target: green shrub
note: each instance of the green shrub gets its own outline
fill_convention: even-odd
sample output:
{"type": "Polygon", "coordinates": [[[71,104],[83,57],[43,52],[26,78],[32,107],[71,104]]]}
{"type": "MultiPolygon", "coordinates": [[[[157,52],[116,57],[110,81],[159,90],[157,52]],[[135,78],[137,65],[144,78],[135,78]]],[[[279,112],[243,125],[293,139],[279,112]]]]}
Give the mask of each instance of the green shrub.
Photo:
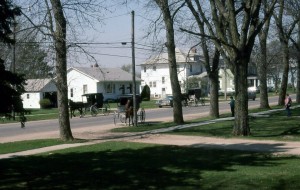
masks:
{"type": "Polygon", "coordinates": [[[150,101],[150,89],[148,85],[145,85],[141,93],[141,99],[144,101],[150,101]]]}
{"type": "Polygon", "coordinates": [[[45,98],[45,99],[40,100],[39,103],[42,109],[43,108],[50,108],[51,106],[51,101],[49,99],[45,98]]]}

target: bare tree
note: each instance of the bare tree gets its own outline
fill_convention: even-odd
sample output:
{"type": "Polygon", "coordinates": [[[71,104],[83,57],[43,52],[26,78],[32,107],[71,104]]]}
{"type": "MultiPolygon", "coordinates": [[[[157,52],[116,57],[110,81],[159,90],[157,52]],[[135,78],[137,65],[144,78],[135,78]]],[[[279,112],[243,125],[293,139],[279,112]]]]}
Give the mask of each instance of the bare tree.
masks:
{"type": "Polygon", "coordinates": [[[57,94],[59,113],[59,124],[60,138],[66,141],[73,140],[73,136],[71,131],[68,108],[68,97],[67,74],[67,51],[68,47],[75,47],[82,49],[85,53],[84,49],[74,42],[67,44],[69,40],[72,36],[74,40],[77,40],[78,36],[76,29],[80,28],[82,29],[88,26],[93,27],[93,21],[100,22],[101,10],[104,9],[103,5],[103,1],[93,0],[71,0],[67,1],[55,0],[45,0],[43,1],[29,1],[28,4],[29,14],[24,9],[23,14],[30,22],[33,25],[32,30],[38,30],[45,40],[52,42],[50,45],[54,48],[55,60],[55,66],[57,77],[56,77],[58,93],[57,94]],[[67,36],[67,31],[71,32],[67,36]]]}
{"type": "Polygon", "coordinates": [[[286,6],[285,6],[287,2],[286,0],[279,0],[279,6],[278,11],[274,12],[273,16],[274,16],[276,23],[279,39],[281,46],[283,54],[282,62],[284,70],[283,71],[282,76],[281,85],[279,93],[278,105],[284,105],[284,101],[286,94],[287,86],[288,82],[289,64],[289,41],[292,33],[295,27],[299,20],[299,18],[297,18],[293,20],[291,20],[291,22],[287,24],[287,21],[285,17],[286,16],[284,12],[286,10],[286,6]]]}
{"type": "Polygon", "coordinates": [[[296,27],[297,29],[295,32],[295,34],[290,36],[290,38],[294,47],[296,52],[296,57],[295,55],[297,62],[297,72],[296,70],[297,75],[296,82],[297,80],[296,91],[296,102],[299,103],[300,103],[300,19],[299,21],[300,14],[299,16],[300,8],[300,2],[297,0],[289,0],[287,5],[289,14],[295,19],[293,20],[298,20],[296,27]]]}
{"type": "Polygon", "coordinates": [[[238,135],[243,135],[245,136],[250,135],[250,131],[248,113],[247,77],[247,71],[251,53],[254,45],[255,39],[273,10],[276,0],[272,1],[273,2],[262,20],[260,16],[262,1],[236,1],[210,0],[210,10],[204,11],[201,6],[198,7],[198,11],[207,27],[209,31],[209,39],[210,37],[235,76],[234,83],[235,81],[236,103],[235,110],[236,114],[234,123],[233,134],[238,135]]]}
{"type": "MultiPolygon", "coordinates": [[[[260,63],[257,68],[258,72],[258,77],[260,81],[260,108],[265,108],[269,109],[270,108],[268,100],[268,96],[267,77],[267,69],[268,65],[267,58],[267,42],[269,29],[270,27],[271,17],[269,17],[266,22],[263,28],[260,32],[258,36],[259,37],[260,51],[261,51],[260,55],[260,59],[259,63],[260,63]]],[[[263,1],[263,10],[264,14],[267,14],[267,10],[268,6],[267,5],[268,1],[263,1]]]]}
{"type": "Polygon", "coordinates": [[[60,0],[50,0],[52,6],[52,10],[54,18],[55,27],[51,27],[51,31],[54,42],[54,46],[56,57],[56,63],[57,83],[56,84],[58,92],[57,91],[58,101],[59,113],[60,135],[61,140],[73,140],[72,132],[71,132],[69,116],[68,107],[68,97],[67,74],[67,58],[66,35],[66,20],[63,12],[63,8],[60,0]]]}
{"type": "Polygon", "coordinates": [[[166,44],[168,51],[168,57],[171,86],[173,94],[173,119],[176,124],[180,124],[184,123],[182,112],[181,97],[181,90],[180,85],[178,79],[177,71],[176,56],[175,49],[174,28],[174,18],[177,12],[181,7],[181,6],[175,8],[172,12],[171,7],[175,7],[174,6],[175,2],[172,6],[170,5],[169,0],[155,0],[156,3],[160,9],[160,10],[162,14],[165,25],[166,31],[166,40],[167,40],[166,44]]]}
{"type": "Polygon", "coordinates": [[[193,4],[191,0],[185,0],[185,1],[193,16],[195,21],[196,21],[198,28],[199,31],[197,32],[187,29],[181,28],[181,30],[194,35],[199,36],[200,46],[201,46],[204,57],[204,63],[208,76],[210,83],[210,116],[215,117],[219,117],[219,103],[218,98],[219,82],[218,84],[219,79],[218,70],[219,72],[219,67],[220,53],[216,46],[211,56],[210,54],[208,44],[209,38],[205,37],[207,36],[207,31],[205,28],[205,24],[199,13],[196,11],[201,8],[200,1],[198,0],[194,1],[195,5],[193,4]]]}
{"type": "Polygon", "coordinates": [[[132,64],[124,64],[126,65],[122,65],[121,68],[123,70],[129,73],[131,72],[132,68],[132,64]]]}

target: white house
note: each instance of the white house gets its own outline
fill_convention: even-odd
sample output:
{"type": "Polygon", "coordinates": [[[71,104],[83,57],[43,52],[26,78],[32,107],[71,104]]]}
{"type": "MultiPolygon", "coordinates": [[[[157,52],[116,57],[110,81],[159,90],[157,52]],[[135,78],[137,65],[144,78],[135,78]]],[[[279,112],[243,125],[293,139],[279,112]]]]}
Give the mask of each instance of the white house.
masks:
{"type": "MultiPolygon", "coordinates": [[[[146,61],[145,63],[141,64],[141,77],[142,81],[141,86],[141,90],[146,85],[150,86],[151,96],[157,98],[163,97],[172,93],[170,77],[169,69],[168,56],[168,52],[164,52],[153,58],[146,61]]],[[[205,72],[204,66],[201,62],[200,57],[197,53],[195,48],[189,54],[183,53],[180,49],[176,48],[176,57],[178,77],[179,82],[181,86],[183,93],[185,89],[185,83],[188,77],[192,75],[196,75],[205,72]]]]}
{"type": "Polygon", "coordinates": [[[50,99],[51,102],[53,107],[57,107],[57,89],[54,81],[55,80],[47,78],[49,79],[30,79],[26,80],[27,85],[24,86],[26,92],[21,95],[21,97],[23,101],[23,107],[26,108],[41,108],[40,104],[39,103],[42,99],[46,98],[50,99]]]}
{"type": "MultiPolygon", "coordinates": [[[[230,69],[223,66],[225,65],[223,64],[220,65],[219,74],[219,94],[223,94],[225,91],[226,88],[226,92],[231,93],[235,91],[234,76],[230,69]]],[[[253,64],[249,64],[248,69],[247,84],[248,82],[248,89],[254,91],[258,90],[259,82],[256,69],[254,65],[253,64]]]]}
{"type": "MultiPolygon", "coordinates": [[[[104,97],[104,101],[108,99],[117,99],[120,95],[125,94],[132,94],[132,74],[125,71],[119,68],[101,68],[96,66],[94,67],[72,67],[67,70],[68,92],[68,98],[74,101],[85,101],[81,95],[91,93],[102,93],[104,97]]],[[[136,88],[137,86],[136,92],[139,93],[141,79],[136,77],[136,88]]]]}

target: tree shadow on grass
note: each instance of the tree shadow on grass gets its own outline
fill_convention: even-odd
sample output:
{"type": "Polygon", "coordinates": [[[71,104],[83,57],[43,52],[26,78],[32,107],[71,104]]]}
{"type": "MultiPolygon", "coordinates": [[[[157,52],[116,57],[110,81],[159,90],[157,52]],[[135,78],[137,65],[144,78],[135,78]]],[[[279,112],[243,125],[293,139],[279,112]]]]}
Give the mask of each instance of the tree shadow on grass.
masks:
{"type": "Polygon", "coordinates": [[[252,132],[252,136],[255,137],[281,137],[289,135],[290,136],[299,136],[300,132],[300,128],[298,124],[298,127],[287,127],[287,129],[282,131],[278,131],[278,133],[275,133],[271,130],[273,129],[265,129],[265,133],[263,134],[253,134],[252,132]]]}
{"type": "Polygon", "coordinates": [[[267,154],[222,150],[193,148],[189,147],[169,146],[158,146],[146,144],[117,142],[108,142],[101,144],[69,149],[63,151],[58,151],[52,154],[16,158],[0,160],[0,189],[126,189],[130,190],[135,189],[202,189],[201,181],[203,172],[210,171],[219,171],[236,172],[231,167],[235,165],[248,166],[271,167],[281,164],[267,154]]]}

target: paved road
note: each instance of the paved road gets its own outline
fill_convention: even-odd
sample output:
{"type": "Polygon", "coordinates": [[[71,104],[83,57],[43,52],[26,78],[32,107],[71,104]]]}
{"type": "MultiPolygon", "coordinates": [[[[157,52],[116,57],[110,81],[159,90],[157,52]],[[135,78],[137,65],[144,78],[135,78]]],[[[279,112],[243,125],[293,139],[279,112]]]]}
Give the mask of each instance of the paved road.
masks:
{"type": "MultiPolygon", "coordinates": [[[[0,124],[0,142],[7,142],[12,141],[33,139],[46,138],[55,138],[59,137],[58,120],[54,118],[54,120],[27,122],[25,128],[20,128],[20,123],[6,124],[0,124]]],[[[104,133],[111,129],[115,127],[120,127],[120,125],[115,126],[113,123],[113,114],[108,116],[104,116],[98,115],[97,117],[73,118],[70,120],[71,124],[71,128],[74,135],[76,138],[80,134],[104,133]]],[[[172,121],[172,108],[159,108],[153,109],[146,110],[146,122],[153,122],[172,121]]],[[[207,106],[191,107],[183,107],[183,111],[184,119],[187,120],[203,116],[207,116],[209,113],[210,106],[206,105],[207,106]]],[[[221,102],[219,108],[220,106],[220,113],[229,112],[229,107],[228,102],[221,102]]],[[[259,100],[254,101],[250,100],[249,103],[249,108],[255,107],[259,107],[259,100]]],[[[276,104],[278,97],[273,97],[268,101],[272,104],[276,104]]]]}

